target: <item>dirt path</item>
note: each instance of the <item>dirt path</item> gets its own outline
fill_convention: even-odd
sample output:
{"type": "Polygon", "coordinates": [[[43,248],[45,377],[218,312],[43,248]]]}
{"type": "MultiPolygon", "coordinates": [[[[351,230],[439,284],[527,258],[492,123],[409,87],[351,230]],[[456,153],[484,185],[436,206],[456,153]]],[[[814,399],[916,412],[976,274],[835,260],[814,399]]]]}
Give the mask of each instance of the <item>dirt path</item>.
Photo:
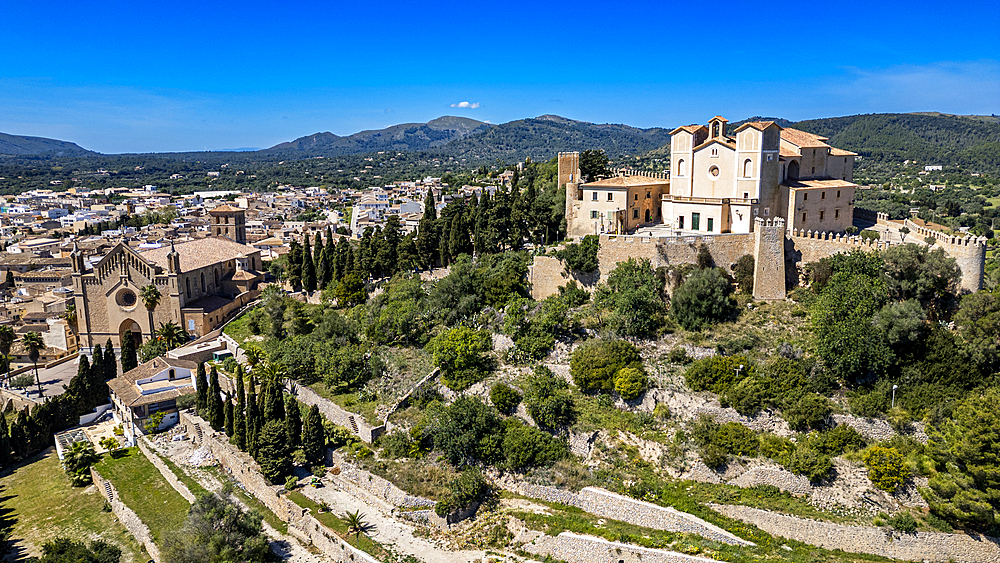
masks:
{"type": "Polygon", "coordinates": [[[369,534],[375,541],[391,547],[396,551],[404,555],[411,555],[426,563],[468,563],[481,561],[487,554],[483,551],[452,551],[429,539],[416,536],[414,526],[391,517],[359,497],[337,489],[331,485],[316,489],[309,487],[303,488],[302,493],[316,502],[326,502],[335,513],[360,510],[374,529],[369,534]]]}

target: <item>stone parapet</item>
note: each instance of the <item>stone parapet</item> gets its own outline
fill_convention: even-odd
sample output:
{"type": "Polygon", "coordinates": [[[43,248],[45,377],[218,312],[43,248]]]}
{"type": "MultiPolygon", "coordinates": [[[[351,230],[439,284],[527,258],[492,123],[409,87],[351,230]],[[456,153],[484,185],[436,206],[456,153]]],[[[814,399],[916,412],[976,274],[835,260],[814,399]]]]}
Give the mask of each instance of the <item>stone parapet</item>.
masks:
{"type": "Polygon", "coordinates": [[[714,505],[714,509],[729,517],[738,519],[754,525],[770,534],[832,550],[838,549],[849,552],[871,554],[906,561],[940,562],[959,561],[970,563],[1000,563],[1000,539],[986,536],[924,532],[903,533],[875,527],[848,526],[799,518],[744,506],[714,505]]]}
{"type": "Polygon", "coordinates": [[[316,405],[324,416],[333,423],[347,428],[365,442],[372,443],[385,432],[385,425],[374,426],[366,422],[364,418],[359,414],[349,412],[329,400],[324,398],[308,387],[301,385],[295,387],[294,394],[301,402],[309,406],[316,405]]]}
{"type": "Polygon", "coordinates": [[[147,525],[140,519],[138,515],[121,500],[116,489],[113,484],[102,476],[95,468],[91,467],[90,471],[95,487],[105,497],[111,508],[112,512],[138,542],[143,545],[152,560],[157,563],[161,563],[162,559],[158,547],[154,541],[147,525]]]}
{"type": "Polygon", "coordinates": [[[186,500],[191,503],[195,503],[196,497],[188,488],[165,463],[149,444],[146,436],[140,436],[137,442],[139,449],[145,456],[158,470],[172,487],[186,500]]]}

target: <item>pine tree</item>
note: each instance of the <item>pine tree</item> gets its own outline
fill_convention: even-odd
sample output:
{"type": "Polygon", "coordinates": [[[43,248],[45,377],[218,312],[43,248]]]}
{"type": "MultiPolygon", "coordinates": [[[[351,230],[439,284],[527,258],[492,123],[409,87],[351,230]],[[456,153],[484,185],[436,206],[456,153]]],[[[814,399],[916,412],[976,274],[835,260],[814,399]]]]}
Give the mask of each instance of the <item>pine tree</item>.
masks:
{"type": "Polygon", "coordinates": [[[226,400],[224,402],[224,419],[225,431],[232,441],[235,441],[235,432],[234,409],[232,397],[227,396],[226,400]]]}
{"type": "Polygon", "coordinates": [[[256,459],[261,469],[261,473],[273,484],[281,483],[287,475],[291,474],[292,464],[286,438],[285,424],[281,421],[271,420],[266,423],[261,431],[256,459]]]}
{"type": "Polygon", "coordinates": [[[244,384],[244,379],[241,367],[235,375],[236,377],[236,396],[237,404],[235,408],[234,423],[234,429],[236,445],[242,451],[246,451],[247,447],[247,423],[245,410],[246,404],[246,398],[244,384]]]}
{"type": "Polygon", "coordinates": [[[121,361],[123,373],[127,373],[138,366],[138,361],[135,344],[133,339],[131,330],[124,333],[121,349],[121,361]]]}
{"type": "Polygon", "coordinates": [[[325,451],[325,441],[324,430],[321,416],[317,405],[313,405],[307,411],[303,421],[303,426],[301,442],[302,442],[302,448],[309,463],[314,465],[323,462],[325,451]]]}
{"type": "Polygon", "coordinates": [[[224,407],[222,402],[221,393],[217,369],[213,365],[209,375],[209,386],[207,400],[208,421],[215,430],[219,431],[223,429],[225,421],[224,407]]]}
{"type": "Polygon", "coordinates": [[[302,281],[304,290],[310,292],[315,291],[317,282],[315,266],[313,261],[313,257],[310,248],[309,236],[307,232],[304,237],[304,242],[302,254],[302,281]]]}
{"type": "Polygon", "coordinates": [[[302,425],[300,408],[295,397],[288,395],[286,399],[285,406],[286,416],[285,420],[288,445],[291,450],[299,449],[301,442],[302,425]]]}
{"type": "Polygon", "coordinates": [[[8,467],[13,461],[11,453],[11,442],[6,417],[0,415],[0,467],[8,467]]]}
{"type": "Polygon", "coordinates": [[[207,411],[208,384],[206,376],[205,367],[204,363],[198,363],[195,383],[196,387],[196,408],[197,414],[207,420],[209,418],[207,411]]]}
{"type": "Polygon", "coordinates": [[[113,345],[111,340],[109,337],[105,345],[102,364],[103,376],[104,380],[107,381],[116,378],[118,375],[118,361],[115,355],[113,345]]]}

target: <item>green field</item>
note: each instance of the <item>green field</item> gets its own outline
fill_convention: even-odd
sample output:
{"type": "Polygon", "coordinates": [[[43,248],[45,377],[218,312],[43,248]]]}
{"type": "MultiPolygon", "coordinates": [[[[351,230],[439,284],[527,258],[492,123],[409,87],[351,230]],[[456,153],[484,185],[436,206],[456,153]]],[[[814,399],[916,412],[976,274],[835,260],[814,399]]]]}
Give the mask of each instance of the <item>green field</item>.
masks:
{"type": "Polygon", "coordinates": [[[40,545],[57,537],[66,537],[86,541],[100,538],[121,548],[123,553],[122,563],[147,561],[139,545],[111,513],[102,510],[105,504],[104,498],[93,486],[73,488],[61,467],[54,450],[50,450],[0,478],[0,511],[5,521],[14,523],[12,537],[14,549],[20,559],[40,555],[40,545]]]}
{"type": "Polygon", "coordinates": [[[166,533],[172,530],[180,529],[184,524],[190,504],[167,482],[156,468],[135,448],[128,448],[118,460],[107,456],[94,467],[102,476],[112,482],[123,502],[134,511],[149,528],[155,542],[160,545],[166,533]]]}

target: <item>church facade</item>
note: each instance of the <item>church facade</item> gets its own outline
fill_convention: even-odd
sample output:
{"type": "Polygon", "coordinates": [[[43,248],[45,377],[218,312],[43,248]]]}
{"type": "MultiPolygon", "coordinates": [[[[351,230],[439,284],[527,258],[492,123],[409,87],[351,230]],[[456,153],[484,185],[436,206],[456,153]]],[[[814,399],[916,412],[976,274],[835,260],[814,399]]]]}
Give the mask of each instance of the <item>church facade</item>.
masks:
{"type": "Polygon", "coordinates": [[[118,245],[90,268],[77,248],[71,255],[73,283],[81,350],[88,351],[110,338],[116,348],[120,346],[126,332],[130,330],[137,344],[150,338],[161,325],[172,322],[183,328],[193,338],[203,336],[225,321],[231,314],[256,297],[259,283],[263,280],[260,250],[224,237],[209,237],[140,252],[124,244],[118,245]],[[140,297],[142,289],[149,285],[154,285],[162,296],[154,311],[147,310],[140,297]]]}
{"type": "Polygon", "coordinates": [[[840,233],[852,224],[855,187],[852,181],[855,154],[828,145],[824,137],[789,128],[782,128],[772,121],[746,122],[727,135],[727,119],[717,115],[705,125],[680,126],[671,132],[670,175],[639,173],[579,184],[578,157],[573,153],[560,153],[559,158],[559,180],[566,180],[568,236],[578,238],[588,234],[627,234],[641,227],[661,227],[665,234],[697,234],[748,233],[754,231],[755,219],[783,219],[788,230],[840,233]],[[640,200],[652,200],[641,206],[640,200]]]}

